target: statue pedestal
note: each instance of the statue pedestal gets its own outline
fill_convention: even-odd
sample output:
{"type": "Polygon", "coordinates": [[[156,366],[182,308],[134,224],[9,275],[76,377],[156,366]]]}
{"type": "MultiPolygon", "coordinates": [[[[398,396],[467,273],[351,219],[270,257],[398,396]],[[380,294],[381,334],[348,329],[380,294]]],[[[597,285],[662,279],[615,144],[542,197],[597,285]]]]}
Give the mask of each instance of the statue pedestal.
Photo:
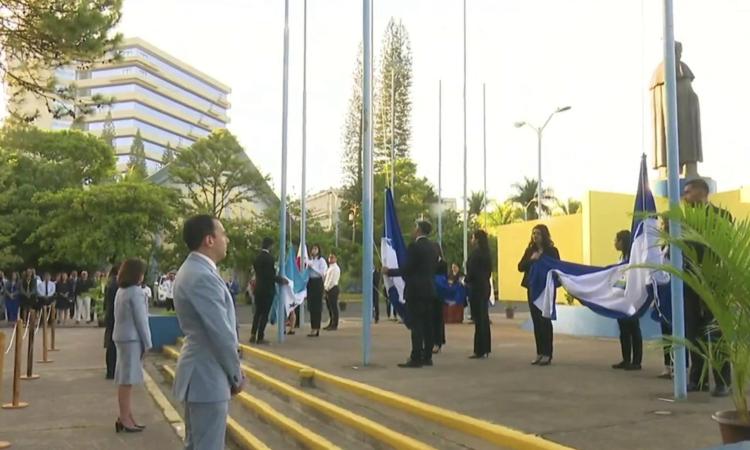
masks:
{"type": "MultiPolygon", "coordinates": [[[[655,196],[668,198],[668,180],[664,179],[660,179],[652,182],[652,191],[655,196]]],[[[705,181],[706,181],[709,187],[709,193],[712,194],[717,192],[717,185],[716,181],[710,178],[706,177],[700,177],[705,181]]],[[[689,180],[685,178],[680,178],[680,195],[683,190],[685,185],[689,180]]]]}

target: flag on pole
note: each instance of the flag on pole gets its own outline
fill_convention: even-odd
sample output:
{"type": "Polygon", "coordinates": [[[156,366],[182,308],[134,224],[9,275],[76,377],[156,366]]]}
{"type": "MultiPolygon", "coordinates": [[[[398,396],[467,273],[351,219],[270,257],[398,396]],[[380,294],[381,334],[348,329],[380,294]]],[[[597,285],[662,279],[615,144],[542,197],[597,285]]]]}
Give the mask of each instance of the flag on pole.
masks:
{"type": "Polygon", "coordinates": [[[296,262],[296,266],[298,270],[302,271],[305,265],[309,258],[308,257],[307,249],[306,244],[304,247],[301,242],[297,253],[296,262]]]}
{"type": "MultiPolygon", "coordinates": [[[[396,269],[400,268],[405,264],[406,258],[406,247],[397,217],[392,193],[390,189],[386,189],[386,198],[385,229],[384,236],[381,240],[381,262],[383,266],[392,269],[396,269]]],[[[405,283],[402,277],[396,277],[384,276],[384,284],[388,296],[388,300],[393,307],[395,312],[404,320],[404,323],[408,325],[404,295],[405,283]]]]}
{"type": "Polygon", "coordinates": [[[658,271],[646,268],[637,268],[633,266],[645,264],[661,264],[662,258],[658,243],[658,226],[655,214],[656,210],[654,198],[648,185],[646,159],[644,154],[641,162],[640,173],[631,229],[632,242],[629,261],[605,267],[590,266],[555,260],[544,256],[533,265],[529,273],[531,294],[535,305],[541,310],[544,317],[556,319],[555,303],[557,287],[562,286],[571,295],[597,314],[616,319],[638,317],[646,311],[655,298],[658,271]]]}
{"type": "Polygon", "coordinates": [[[282,300],[285,310],[285,317],[286,319],[294,308],[302,304],[307,295],[306,289],[309,278],[308,270],[301,271],[297,268],[294,250],[290,248],[286,257],[285,266],[286,271],[285,278],[289,283],[285,285],[276,285],[276,290],[270,314],[269,321],[272,325],[276,323],[277,309],[278,302],[282,300]]]}

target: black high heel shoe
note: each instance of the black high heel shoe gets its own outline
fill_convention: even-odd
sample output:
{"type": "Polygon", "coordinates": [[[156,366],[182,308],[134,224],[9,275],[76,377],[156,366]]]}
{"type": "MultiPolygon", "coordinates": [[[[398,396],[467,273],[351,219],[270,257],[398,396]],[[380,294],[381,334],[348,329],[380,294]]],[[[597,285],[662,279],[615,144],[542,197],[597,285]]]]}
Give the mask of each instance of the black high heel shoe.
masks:
{"type": "Polygon", "coordinates": [[[119,418],[115,423],[115,427],[116,433],[120,433],[122,431],[129,433],[142,432],[145,427],[143,428],[135,427],[137,428],[130,428],[125,426],[120,420],[119,418]]]}
{"type": "Polygon", "coordinates": [[[317,330],[317,331],[309,333],[307,336],[308,337],[319,337],[319,330],[317,330]]]}

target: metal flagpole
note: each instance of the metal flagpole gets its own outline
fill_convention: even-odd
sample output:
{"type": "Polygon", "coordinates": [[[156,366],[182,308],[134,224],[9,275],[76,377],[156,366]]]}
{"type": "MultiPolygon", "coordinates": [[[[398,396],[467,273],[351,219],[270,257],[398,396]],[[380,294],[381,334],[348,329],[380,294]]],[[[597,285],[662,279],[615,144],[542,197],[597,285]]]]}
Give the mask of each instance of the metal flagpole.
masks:
{"type": "Polygon", "coordinates": [[[363,245],[362,277],[363,293],[362,324],[363,329],[362,348],[363,365],[368,366],[370,357],[371,337],[371,323],[373,299],[372,293],[373,253],[373,193],[372,140],[373,136],[372,123],[372,0],[363,0],[363,65],[364,69],[363,84],[363,132],[364,137],[363,156],[363,245]]]}
{"type": "Polygon", "coordinates": [[[467,57],[466,0],[463,3],[463,266],[465,270],[468,254],[468,221],[467,198],[467,107],[467,57]]]}
{"type": "Polygon", "coordinates": [[[442,79],[439,82],[439,105],[438,109],[439,113],[438,128],[439,132],[438,141],[438,243],[442,249],[442,207],[443,209],[442,200],[442,79]]]}
{"type": "MultiPolygon", "coordinates": [[[[664,52],[667,128],[666,132],[668,179],[668,191],[670,206],[674,207],[679,205],[680,199],[679,159],[679,146],[678,137],[675,53],[673,14],[673,0],[664,0],[664,52]]],[[[678,344],[674,348],[675,357],[674,366],[674,395],[676,399],[687,399],[686,363],[686,353],[684,345],[679,344],[680,340],[684,339],[685,335],[683,292],[683,281],[677,277],[671,277],[671,288],[673,319],[673,334],[678,344]]],[[[681,249],[675,245],[670,245],[670,262],[679,269],[683,268],[683,255],[681,249]]],[[[669,231],[673,237],[679,236],[681,232],[680,221],[670,220],[669,231]]]]}
{"type": "MultiPolygon", "coordinates": [[[[303,81],[302,104],[302,173],[300,202],[301,208],[300,239],[300,249],[302,250],[300,256],[300,268],[304,270],[305,258],[307,253],[306,240],[306,176],[307,160],[306,141],[307,93],[307,14],[307,0],[304,0],[303,5],[303,81]]],[[[299,309],[300,315],[300,327],[304,326],[305,322],[305,302],[302,302],[299,309]]]]}
{"type": "Polygon", "coordinates": [[[395,191],[395,167],[396,163],[395,152],[395,92],[396,94],[395,85],[395,71],[392,66],[391,73],[391,170],[390,185],[392,193],[396,192],[395,191]]]}
{"type": "Polygon", "coordinates": [[[482,210],[484,214],[484,227],[486,230],[487,216],[487,151],[486,128],[486,85],[487,84],[483,83],[483,162],[484,166],[483,175],[483,206],[482,210]]]}
{"type": "MultiPolygon", "coordinates": [[[[279,251],[279,272],[282,277],[286,276],[285,269],[286,247],[287,182],[287,146],[288,124],[288,71],[289,49],[289,0],[285,0],[284,36],[283,41],[283,79],[282,102],[282,140],[281,163],[281,201],[279,251]]],[[[277,305],[277,340],[280,344],[284,341],[285,315],[285,307],[280,299],[277,305]]]]}

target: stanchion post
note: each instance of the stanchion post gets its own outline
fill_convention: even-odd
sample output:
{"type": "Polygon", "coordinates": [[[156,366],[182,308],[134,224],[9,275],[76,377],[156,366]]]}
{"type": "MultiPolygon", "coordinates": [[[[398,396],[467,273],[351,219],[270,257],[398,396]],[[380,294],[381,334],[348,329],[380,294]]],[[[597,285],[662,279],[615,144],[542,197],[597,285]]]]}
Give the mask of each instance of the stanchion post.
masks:
{"type": "Polygon", "coordinates": [[[20,401],[20,381],[22,344],[24,331],[23,319],[19,318],[16,324],[15,338],[14,359],[13,384],[12,402],[7,404],[2,405],[2,409],[19,409],[27,407],[28,403],[20,401]]]}
{"type": "Polygon", "coordinates": [[[48,326],[49,320],[51,316],[51,306],[47,306],[42,309],[43,333],[43,348],[42,350],[43,354],[42,360],[36,361],[39,363],[51,363],[54,361],[48,358],[48,349],[49,345],[48,334],[48,326]]]}
{"type": "MultiPolygon", "coordinates": [[[[3,371],[4,359],[4,355],[0,353],[0,401],[2,398],[2,388],[3,384],[2,383],[3,371]]],[[[0,331],[0,352],[3,352],[5,348],[5,334],[0,331]]],[[[6,441],[0,441],[0,449],[5,449],[10,447],[10,443],[6,441]]]]}
{"type": "Polygon", "coordinates": [[[25,375],[21,376],[21,380],[34,380],[39,379],[39,375],[33,373],[33,367],[34,359],[33,355],[34,351],[35,330],[37,321],[37,315],[35,310],[31,309],[29,312],[29,325],[28,336],[27,359],[27,370],[25,375]]]}
{"type": "Polygon", "coordinates": [[[56,330],[57,310],[56,306],[52,305],[51,308],[51,320],[50,324],[51,328],[51,334],[50,339],[51,337],[50,347],[49,351],[56,351],[60,350],[56,348],[56,330]]]}

